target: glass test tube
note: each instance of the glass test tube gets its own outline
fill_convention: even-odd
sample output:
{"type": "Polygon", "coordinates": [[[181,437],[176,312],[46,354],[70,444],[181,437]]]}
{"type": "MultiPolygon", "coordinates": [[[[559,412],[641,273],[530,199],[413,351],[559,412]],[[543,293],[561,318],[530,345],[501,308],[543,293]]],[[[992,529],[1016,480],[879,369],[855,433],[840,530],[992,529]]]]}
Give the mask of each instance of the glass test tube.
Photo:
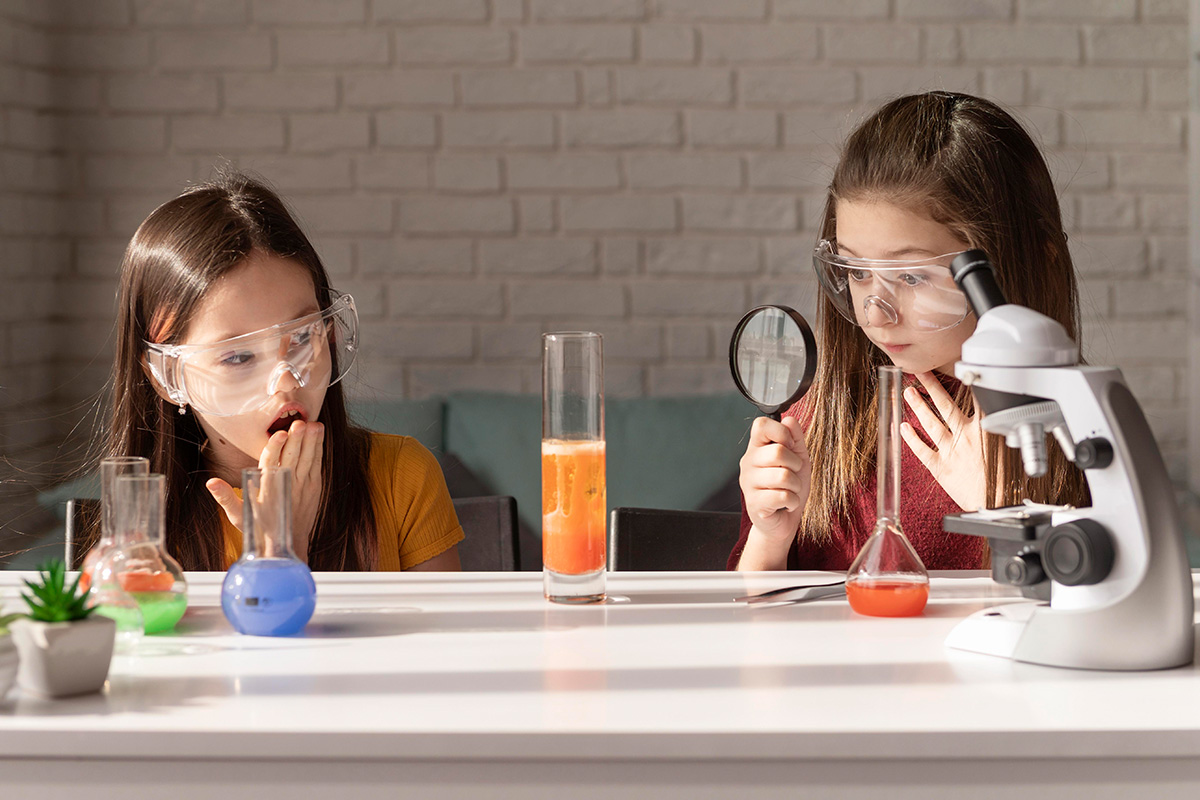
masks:
{"type": "Polygon", "coordinates": [[[602,335],[591,332],[557,332],[543,334],[542,491],[542,529],[545,596],[552,601],[566,603],[593,603],[605,600],[606,530],[606,482],[602,335]]]}

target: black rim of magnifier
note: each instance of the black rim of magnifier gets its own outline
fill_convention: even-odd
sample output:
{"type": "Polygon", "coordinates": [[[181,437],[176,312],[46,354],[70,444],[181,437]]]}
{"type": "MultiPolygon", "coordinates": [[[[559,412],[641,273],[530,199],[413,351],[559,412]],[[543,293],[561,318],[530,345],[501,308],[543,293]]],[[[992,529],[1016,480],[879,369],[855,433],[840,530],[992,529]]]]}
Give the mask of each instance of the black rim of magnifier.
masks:
{"type": "Polygon", "coordinates": [[[817,349],[816,340],[809,325],[803,316],[791,307],[780,305],[768,304],[756,307],[747,312],[737,324],[730,341],[729,358],[730,370],[737,389],[764,414],[778,420],[783,410],[789,407],[803,397],[810,387],[815,376],[817,357],[817,349]],[[752,318],[760,312],[768,309],[779,310],[792,319],[800,331],[805,346],[806,360],[805,371],[796,391],[782,403],[776,406],[766,406],[752,399],[741,380],[736,359],[738,345],[744,329],[752,318]]]}

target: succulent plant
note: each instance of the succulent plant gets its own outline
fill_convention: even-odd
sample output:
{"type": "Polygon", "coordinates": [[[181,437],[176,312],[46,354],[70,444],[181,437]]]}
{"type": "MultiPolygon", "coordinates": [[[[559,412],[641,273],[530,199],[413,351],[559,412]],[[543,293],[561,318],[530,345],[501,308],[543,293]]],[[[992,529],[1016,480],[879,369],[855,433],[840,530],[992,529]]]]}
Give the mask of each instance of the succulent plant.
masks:
{"type": "Polygon", "coordinates": [[[48,622],[62,622],[86,619],[95,609],[88,606],[87,594],[78,592],[79,576],[67,587],[66,582],[66,568],[62,559],[52,559],[38,566],[40,580],[36,583],[23,581],[33,594],[21,593],[30,610],[26,616],[32,620],[48,622]]]}

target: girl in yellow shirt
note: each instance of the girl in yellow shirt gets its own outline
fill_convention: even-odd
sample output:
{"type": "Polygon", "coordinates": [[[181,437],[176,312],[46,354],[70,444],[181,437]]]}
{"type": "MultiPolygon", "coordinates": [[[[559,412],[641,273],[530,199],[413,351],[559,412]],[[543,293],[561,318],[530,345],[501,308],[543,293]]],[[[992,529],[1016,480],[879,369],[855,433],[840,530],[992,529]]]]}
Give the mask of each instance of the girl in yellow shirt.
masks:
{"type": "Polygon", "coordinates": [[[293,473],[293,542],[297,555],[315,570],[458,570],[457,542],[464,538],[436,459],[415,439],[371,433],[349,423],[340,381],[352,363],[358,347],[358,321],[353,299],[332,289],[320,258],[279,197],[263,184],[238,173],[190,189],[152,212],[137,230],[125,252],[121,272],[111,416],[104,434],[103,455],[141,455],[150,459],[150,470],[167,475],[166,548],[189,570],[225,570],[239,557],[242,543],[239,477],[244,467],[289,467],[293,473]]]}

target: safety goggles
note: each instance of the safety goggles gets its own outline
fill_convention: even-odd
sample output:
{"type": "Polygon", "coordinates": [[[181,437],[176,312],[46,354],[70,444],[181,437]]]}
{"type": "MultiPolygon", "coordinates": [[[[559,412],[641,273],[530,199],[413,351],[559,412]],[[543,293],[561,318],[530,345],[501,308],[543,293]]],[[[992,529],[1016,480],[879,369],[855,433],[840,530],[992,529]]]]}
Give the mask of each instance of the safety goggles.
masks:
{"type": "Polygon", "coordinates": [[[926,332],[946,330],[960,324],[970,313],[969,303],[953,279],[949,265],[958,252],[910,260],[881,260],[852,257],[838,254],[836,241],[821,240],[813,252],[813,264],[823,292],[842,315],[851,322],[864,327],[902,324],[926,332]]]}
{"type": "Polygon", "coordinates": [[[278,391],[280,381],[289,375],[299,387],[332,385],[344,377],[352,364],[357,350],[358,318],[354,300],[350,295],[331,291],[332,303],[322,311],[260,330],[214,343],[181,345],[147,343],[147,363],[152,375],[173,402],[212,416],[233,416],[260,408],[278,391]]]}

